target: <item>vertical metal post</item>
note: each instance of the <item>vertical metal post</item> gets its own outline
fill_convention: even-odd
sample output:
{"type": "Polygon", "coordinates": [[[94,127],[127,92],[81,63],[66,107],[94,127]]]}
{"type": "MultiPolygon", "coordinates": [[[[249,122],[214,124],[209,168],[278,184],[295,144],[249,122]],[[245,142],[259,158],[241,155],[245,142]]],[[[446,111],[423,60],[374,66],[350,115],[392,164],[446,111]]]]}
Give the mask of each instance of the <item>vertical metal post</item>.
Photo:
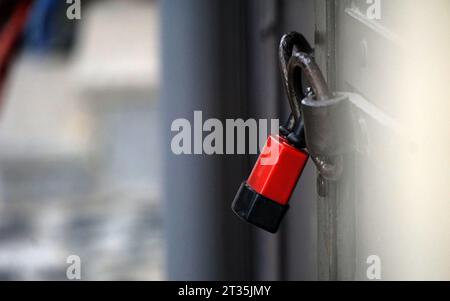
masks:
{"type": "MultiPolygon", "coordinates": [[[[325,193],[321,196],[319,194],[317,207],[318,217],[318,276],[319,280],[337,280],[337,247],[336,212],[337,192],[338,184],[318,178],[318,189],[325,193]]],[[[316,27],[315,32],[315,41],[316,59],[323,73],[327,78],[327,82],[331,90],[335,90],[335,44],[334,40],[335,30],[335,0],[317,0],[315,4],[316,27]]]]}
{"type": "MultiPolygon", "coordinates": [[[[166,0],[160,2],[162,51],[162,84],[161,107],[163,113],[164,161],[164,179],[163,200],[165,207],[165,221],[167,241],[167,262],[168,280],[238,280],[251,278],[251,268],[252,264],[251,247],[252,243],[250,227],[238,220],[231,212],[230,205],[234,195],[247,170],[247,158],[243,156],[174,155],[170,148],[172,135],[171,124],[175,118],[183,118],[193,121],[194,110],[202,111],[203,119],[212,118],[243,118],[247,110],[246,94],[245,27],[245,2],[234,0],[230,1],[210,0],[166,0]]],[[[192,128],[192,135],[202,135],[201,130],[192,128]]]]}

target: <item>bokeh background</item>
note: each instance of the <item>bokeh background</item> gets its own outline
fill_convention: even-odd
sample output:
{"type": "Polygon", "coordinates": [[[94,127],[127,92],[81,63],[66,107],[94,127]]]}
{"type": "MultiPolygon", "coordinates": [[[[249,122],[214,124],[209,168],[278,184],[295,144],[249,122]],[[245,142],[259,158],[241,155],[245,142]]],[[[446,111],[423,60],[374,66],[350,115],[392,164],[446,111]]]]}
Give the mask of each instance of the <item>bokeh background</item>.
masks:
{"type": "Polygon", "coordinates": [[[158,7],[154,1],[82,1],[82,20],[68,20],[66,16],[67,1],[38,0],[34,2],[21,44],[21,51],[16,56],[5,83],[0,119],[0,280],[64,280],[67,266],[66,257],[72,254],[80,256],[82,263],[82,280],[139,279],[160,280],[165,278],[164,261],[163,220],[161,210],[160,118],[157,109],[159,86],[158,52],[159,48],[158,27],[158,7]]]}

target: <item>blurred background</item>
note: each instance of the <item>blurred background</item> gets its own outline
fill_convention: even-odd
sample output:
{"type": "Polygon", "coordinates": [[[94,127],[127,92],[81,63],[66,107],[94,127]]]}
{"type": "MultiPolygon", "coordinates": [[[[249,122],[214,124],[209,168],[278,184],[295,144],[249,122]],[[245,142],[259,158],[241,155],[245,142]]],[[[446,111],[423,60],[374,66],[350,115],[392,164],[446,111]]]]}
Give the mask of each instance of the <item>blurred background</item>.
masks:
{"type": "MultiPolygon", "coordinates": [[[[81,1],[81,20],[69,20],[66,15],[69,4],[60,0],[39,0],[32,3],[21,44],[21,50],[10,67],[3,91],[0,124],[0,205],[0,279],[25,280],[66,279],[67,257],[72,254],[80,256],[82,263],[82,280],[137,279],[160,280],[165,278],[164,261],[163,220],[161,210],[160,119],[157,109],[159,88],[158,79],[158,9],[154,1],[81,1]]],[[[6,1],[1,7],[5,12],[8,8],[6,1]]]]}
{"type": "Polygon", "coordinates": [[[382,259],[382,280],[450,280],[449,163],[449,36],[450,7],[447,0],[420,1],[402,0],[381,1],[379,20],[368,17],[370,6],[366,0],[80,0],[81,18],[72,20],[66,13],[78,1],[45,0],[0,0],[0,280],[66,280],[67,257],[75,254],[81,258],[81,280],[366,280],[367,259],[374,254],[382,259]],[[326,196],[319,196],[316,188],[317,172],[309,161],[292,198],[291,207],[277,235],[271,235],[242,222],[231,212],[230,205],[240,184],[248,176],[256,157],[251,155],[174,155],[171,150],[171,123],[180,117],[193,121],[193,111],[201,110],[205,119],[288,119],[289,107],[282,86],[277,53],[281,34],[294,30],[302,33],[315,48],[315,56],[332,90],[356,93],[351,105],[356,134],[354,152],[345,155],[345,175],[341,181],[325,184],[326,196]]]}

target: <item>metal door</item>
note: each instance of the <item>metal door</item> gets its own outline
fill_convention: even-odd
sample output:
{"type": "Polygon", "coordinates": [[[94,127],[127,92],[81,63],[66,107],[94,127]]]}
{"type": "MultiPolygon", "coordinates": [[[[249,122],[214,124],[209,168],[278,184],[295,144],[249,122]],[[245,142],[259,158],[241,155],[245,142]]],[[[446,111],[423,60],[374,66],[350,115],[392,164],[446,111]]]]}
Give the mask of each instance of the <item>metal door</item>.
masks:
{"type": "Polygon", "coordinates": [[[450,275],[449,249],[449,224],[444,214],[449,208],[448,172],[444,170],[448,149],[448,88],[445,83],[448,78],[449,22],[449,1],[370,1],[360,0],[330,1],[316,1],[316,55],[331,87],[336,90],[356,93],[350,99],[354,130],[354,150],[345,156],[345,173],[340,181],[328,184],[328,196],[318,199],[318,232],[319,280],[363,280],[448,279],[450,275]],[[380,271],[371,275],[374,266],[380,271]]]}

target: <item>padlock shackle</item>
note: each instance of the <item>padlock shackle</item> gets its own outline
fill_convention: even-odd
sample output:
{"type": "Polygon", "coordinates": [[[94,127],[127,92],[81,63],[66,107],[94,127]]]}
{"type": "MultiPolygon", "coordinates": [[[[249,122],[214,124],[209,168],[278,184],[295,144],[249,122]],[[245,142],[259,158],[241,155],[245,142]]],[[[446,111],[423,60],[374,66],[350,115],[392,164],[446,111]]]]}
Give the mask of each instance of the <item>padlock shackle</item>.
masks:
{"type": "MultiPolygon", "coordinates": [[[[295,123],[299,121],[301,117],[301,99],[295,97],[297,96],[291,93],[292,88],[289,79],[288,65],[291,58],[296,52],[301,52],[311,54],[313,53],[313,49],[308,42],[304,36],[297,32],[291,32],[284,35],[281,39],[279,46],[279,53],[280,66],[283,79],[283,82],[292,112],[292,116],[289,121],[291,129],[295,123]]],[[[301,77],[296,79],[300,88],[302,85],[302,81],[301,77]]]]}
{"type": "Polygon", "coordinates": [[[302,91],[301,83],[301,75],[303,74],[313,90],[316,100],[323,100],[330,99],[332,96],[324,77],[313,56],[310,54],[302,52],[294,52],[289,61],[287,69],[288,73],[289,93],[295,100],[294,102],[301,102],[303,95],[299,95],[300,91],[302,91]]]}

